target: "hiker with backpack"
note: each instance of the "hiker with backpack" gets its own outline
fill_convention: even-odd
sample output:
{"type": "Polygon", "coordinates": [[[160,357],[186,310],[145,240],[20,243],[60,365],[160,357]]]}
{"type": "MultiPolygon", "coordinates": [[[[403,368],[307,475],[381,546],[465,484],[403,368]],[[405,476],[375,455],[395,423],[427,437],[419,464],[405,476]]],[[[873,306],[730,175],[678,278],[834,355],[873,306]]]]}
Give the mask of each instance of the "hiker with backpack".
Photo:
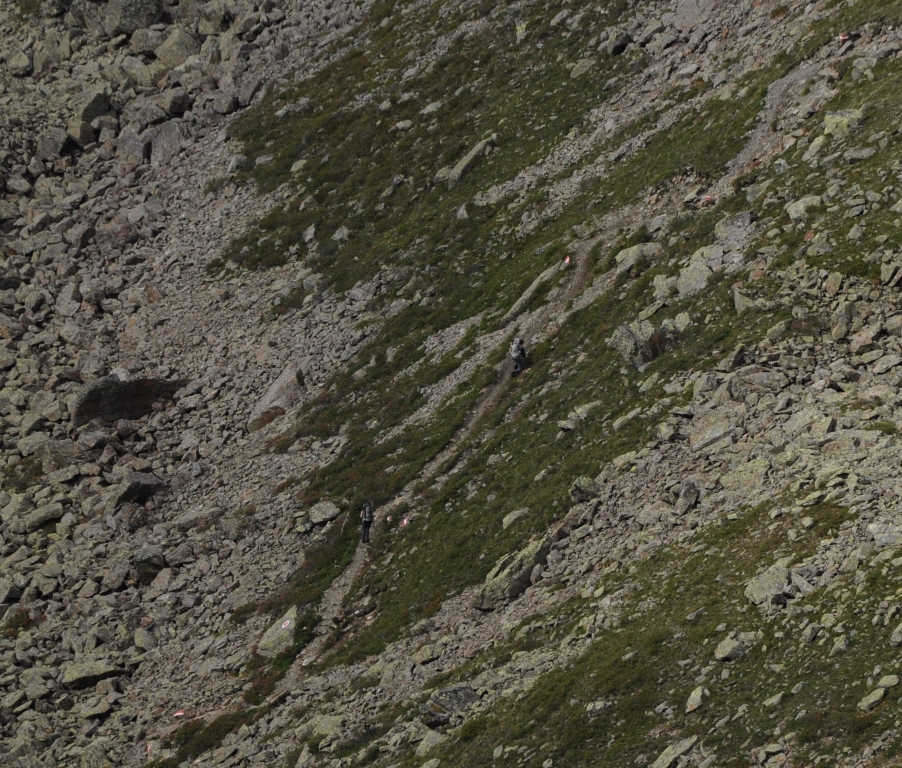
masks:
{"type": "Polygon", "coordinates": [[[514,369],[511,376],[516,376],[523,371],[526,363],[526,353],[522,337],[516,337],[512,343],[510,350],[510,356],[514,362],[514,369]]]}
{"type": "Polygon", "coordinates": [[[372,505],[370,502],[365,502],[360,512],[360,518],[362,526],[361,541],[362,543],[366,544],[370,543],[370,529],[374,519],[374,513],[372,505]]]}

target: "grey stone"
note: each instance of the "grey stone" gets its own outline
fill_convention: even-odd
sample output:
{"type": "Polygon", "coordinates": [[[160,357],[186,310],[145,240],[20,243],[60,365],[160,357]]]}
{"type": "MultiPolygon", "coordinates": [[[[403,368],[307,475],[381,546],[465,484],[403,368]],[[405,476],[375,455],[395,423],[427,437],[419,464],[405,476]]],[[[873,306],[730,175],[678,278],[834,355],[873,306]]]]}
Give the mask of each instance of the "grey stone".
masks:
{"type": "Polygon", "coordinates": [[[337,518],[340,514],[340,508],[332,502],[328,501],[322,501],[312,506],[309,511],[309,518],[311,523],[315,525],[321,525],[337,518]]]}
{"type": "Polygon", "coordinates": [[[530,577],[535,566],[546,563],[551,543],[549,537],[542,537],[531,542],[519,552],[507,555],[500,559],[486,577],[485,583],[473,603],[475,607],[481,610],[494,610],[521,595],[530,585],[530,577]]]}
{"type": "Polygon", "coordinates": [[[737,639],[728,637],[719,643],[715,649],[715,659],[722,662],[729,661],[734,661],[741,658],[746,655],[748,651],[745,645],[737,639]]]}
{"type": "Polygon", "coordinates": [[[571,485],[569,491],[569,495],[574,504],[580,504],[591,501],[599,496],[600,488],[598,484],[593,479],[583,476],[576,479],[571,485]]]}
{"type": "Polygon", "coordinates": [[[700,493],[697,485],[691,480],[687,478],[681,485],[678,499],[673,509],[673,514],[680,516],[684,515],[694,507],[698,501],[700,493]]]}
{"type": "Polygon", "coordinates": [[[420,707],[420,720],[430,728],[440,727],[448,724],[452,715],[462,712],[480,699],[479,695],[470,684],[465,682],[453,685],[434,692],[426,703],[420,707]]]}
{"type": "Polygon", "coordinates": [[[248,430],[252,432],[260,429],[285,413],[298,403],[304,392],[298,378],[298,369],[296,365],[288,365],[270,386],[264,395],[252,410],[248,422],[248,430]]]}
{"type": "Polygon", "coordinates": [[[192,36],[182,29],[177,27],[170,34],[166,39],[155,51],[158,67],[170,70],[182,65],[189,57],[200,53],[200,45],[192,36]]]}
{"type": "Polygon", "coordinates": [[[663,252],[662,246],[657,243],[642,243],[622,250],[614,256],[617,267],[617,272],[620,273],[626,272],[635,266],[643,263],[648,260],[659,257],[663,252]]]}
{"type": "Polygon", "coordinates": [[[186,124],[179,120],[171,120],[155,128],[152,133],[150,159],[152,166],[167,165],[181,150],[181,145],[188,135],[188,130],[186,124]]]}
{"type": "Polygon", "coordinates": [[[268,628],[257,644],[257,653],[265,658],[273,658],[293,645],[295,629],[297,624],[298,612],[297,606],[292,606],[285,614],[268,628]]]}
{"type": "Polygon", "coordinates": [[[111,37],[123,34],[129,35],[139,29],[149,27],[159,21],[163,12],[163,0],[109,0],[104,9],[104,16],[103,25],[107,34],[111,37]]]}
{"type": "Polygon", "coordinates": [[[745,595],[754,605],[775,606],[785,605],[786,601],[785,593],[790,583],[790,572],[787,566],[788,562],[784,558],[750,580],[745,590],[745,595]]]}
{"type": "Polygon", "coordinates": [[[858,710],[866,712],[873,709],[879,705],[884,698],[886,692],[885,688],[879,687],[864,697],[857,705],[858,710]]]}
{"type": "Polygon", "coordinates": [[[647,320],[637,320],[630,323],[618,326],[607,341],[608,345],[615,349],[632,366],[639,368],[664,353],[674,345],[675,341],[664,327],[657,329],[647,320]]]}
{"type": "Polygon", "coordinates": [[[65,669],[61,678],[62,684],[75,689],[91,687],[102,680],[107,678],[121,675],[125,671],[106,660],[94,659],[71,662],[65,669]]]}
{"type": "Polygon", "coordinates": [[[698,736],[691,736],[667,747],[652,764],[650,768],[674,768],[680,757],[686,754],[694,747],[698,740],[698,736]]]}
{"type": "Polygon", "coordinates": [[[167,566],[164,554],[160,547],[152,544],[143,544],[131,557],[131,562],[135,568],[138,580],[141,584],[148,585],[156,578],[157,574],[167,566]]]}
{"type": "Polygon", "coordinates": [[[470,172],[479,158],[486,154],[487,150],[491,147],[495,146],[495,139],[494,135],[492,137],[479,141],[450,171],[447,178],[447,183],[449,188],[456,186],[465,175],[470,172]]]}

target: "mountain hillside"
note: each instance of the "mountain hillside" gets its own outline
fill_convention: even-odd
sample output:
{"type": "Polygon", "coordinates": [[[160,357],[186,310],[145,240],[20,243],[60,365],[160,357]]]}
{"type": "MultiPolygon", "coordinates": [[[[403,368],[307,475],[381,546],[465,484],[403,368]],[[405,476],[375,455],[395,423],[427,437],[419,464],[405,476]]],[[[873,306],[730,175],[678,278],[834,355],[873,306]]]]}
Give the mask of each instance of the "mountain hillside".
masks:
{"type": "Polygon", "coordinates": [[[0,9],[0,763],[11,768],[358,768],[637,766],[889,766],[902,764],[902,482],[902,1],[553,0],[7,0],[0,9]],[[517,377],[508,353],[513,338],[524,338],[529,362],[517,377]],[[359,542],[363,504],[375,507],[371,544],[359,542]]]}

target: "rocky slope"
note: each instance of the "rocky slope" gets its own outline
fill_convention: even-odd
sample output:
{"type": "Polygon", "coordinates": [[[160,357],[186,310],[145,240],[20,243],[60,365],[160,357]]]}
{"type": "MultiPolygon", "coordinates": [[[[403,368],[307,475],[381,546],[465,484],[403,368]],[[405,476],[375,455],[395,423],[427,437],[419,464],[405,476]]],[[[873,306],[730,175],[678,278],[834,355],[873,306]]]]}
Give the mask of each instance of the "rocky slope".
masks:
{"type": "Polygon", "coordinates": [[[902,523],[899,514],[902,228],[899,3],[815,2],[801,8],[770,2],[293,2],[285,0],[18,0],[0,9],[0,418],[0,752],[9,766],[227,766],[654,765],[893,765],[902,746],[898,702],[902,523]],[[533,364],[515,380],[503,356],[513,335],[525,336],[533,364]],[[357,545],[356,511],[366,499],[378,506],[373,545],[357,545]]]}

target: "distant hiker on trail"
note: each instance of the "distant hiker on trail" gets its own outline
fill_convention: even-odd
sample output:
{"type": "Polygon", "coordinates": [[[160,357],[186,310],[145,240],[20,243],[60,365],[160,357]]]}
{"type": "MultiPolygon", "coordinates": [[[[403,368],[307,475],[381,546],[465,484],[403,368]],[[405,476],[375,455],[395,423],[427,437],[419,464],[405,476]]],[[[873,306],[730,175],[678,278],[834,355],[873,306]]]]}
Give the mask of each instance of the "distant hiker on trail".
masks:
{"type": "Polygon", "coordinates": [[[514,362],[514,369],[511,376],[516,376],[523,371],[526,363],[526,353],[522,338],[516,337],[513,342],[510,349],[510,356],[514,362]]]}
{"type": "Polygon", "coordinates": [[[366,544],[370,543],[370,529],[374,518],[374,514],[371,502],[365,502],[360,512],[360,516],[362,527],[361,541],[366,544]]]}

